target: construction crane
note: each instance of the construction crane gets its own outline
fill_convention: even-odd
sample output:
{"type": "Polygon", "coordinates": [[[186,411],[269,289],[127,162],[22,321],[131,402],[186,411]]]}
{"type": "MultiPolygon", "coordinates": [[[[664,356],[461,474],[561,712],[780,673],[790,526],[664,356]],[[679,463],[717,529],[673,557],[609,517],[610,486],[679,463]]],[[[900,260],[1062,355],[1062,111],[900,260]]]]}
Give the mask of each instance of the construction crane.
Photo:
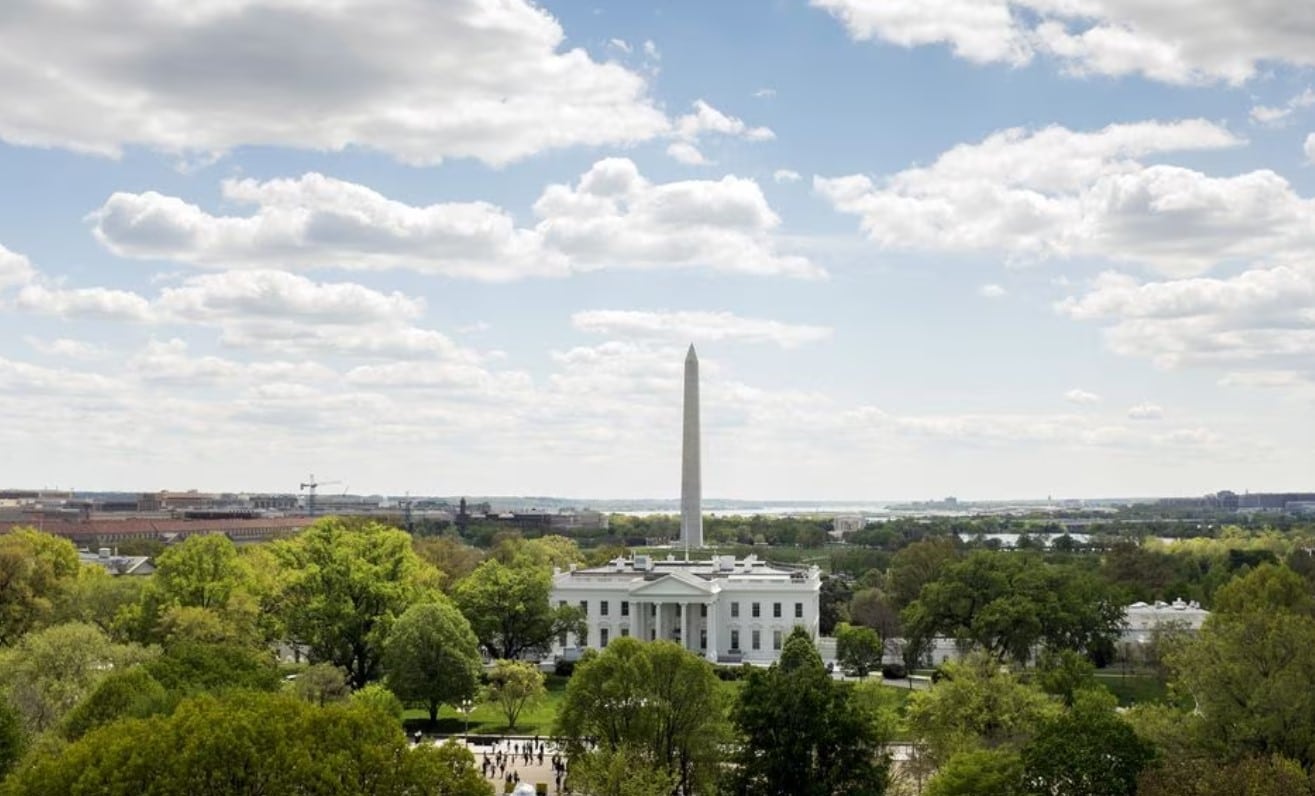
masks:
{"type": "Polygon", "coordinates": [[[316,513],[315,499],[317,487],[343,483],[340,481],[317,481],[313,473],[308,476],[308,481],[300,483],[300,490],[307,490],[307,509],[309,516],[314,517],[316,513]]]}

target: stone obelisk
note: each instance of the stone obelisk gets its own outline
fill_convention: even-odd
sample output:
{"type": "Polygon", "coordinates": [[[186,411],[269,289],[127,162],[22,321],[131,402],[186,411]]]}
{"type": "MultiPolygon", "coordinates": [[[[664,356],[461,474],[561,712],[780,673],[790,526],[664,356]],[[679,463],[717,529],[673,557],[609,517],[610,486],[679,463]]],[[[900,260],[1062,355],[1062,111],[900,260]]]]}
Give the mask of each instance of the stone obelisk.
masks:
{"type": "Polygon", "coordinates": [[[701,506],[701,478],[699,380],[698,359],[693,345],[691,344],[685,361],[684,378],[683,431],[681,493],[681,541],[686,550],[702,548],[703,536],[701,506]]]}

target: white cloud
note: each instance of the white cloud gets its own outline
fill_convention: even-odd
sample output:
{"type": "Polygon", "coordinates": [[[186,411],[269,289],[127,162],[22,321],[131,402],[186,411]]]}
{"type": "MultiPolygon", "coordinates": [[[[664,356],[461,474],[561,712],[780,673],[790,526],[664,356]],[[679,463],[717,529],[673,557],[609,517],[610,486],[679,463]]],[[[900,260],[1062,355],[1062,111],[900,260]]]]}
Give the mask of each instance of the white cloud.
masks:
{"type": "Polygon", "coordinates": [[[495,281],[613,268],[707,267],[716,270],[815,277],[823,273],[805,258],[777,253],[774,231],[780,222],[753,180],[729,176],[717,181],[647,182],[630,160],[613,158],[596,162],[575,185],[549,185],[534,206],[538,223],[532,228],[517,227],[509,212],[484,202],[436,204],[420,208],[391,200],[363,186],[314,174],[273,181],[227,180],[221,184],[225,200],[257,207],[251,216],[215,216],[180,199],[151,192],[140,194],[117,193],[89,217],[96,239],[119,256],[171,260],[207,267],[405,269],[448,276],[495,281]]]}
{"type": "Polygon", "coordinates": [[[741,317],[727,312],[658,312],[606,310],[576,312],[571,318],[572,326],[583,331],[618,337],[692,342],[697,345],[703,342],[731,341],[774,344],[786,349],[830,339],[834,329],[822,326],[790,324],[772,320],[741,317]]]}
{"type": "Polygon", "coordinates": [[[789,169],[782,168],[776,170],[773,174],[773,178],[776,183],[781,184],[798,182],[802,176],[796,171],[789,169]]]}
{"type": "Polygon", "coordinates": [[[1251,108],[1250,115],[1252,122],[1260,125],[1273,127],[1280,126],[1297,110],[1306,108],[1315,105],[1315,90],[1308,88],[1301,93],[1291,98],[1283,105],[1278,107],[1258,105],[1251,108]]]}
{"type": "Polygon", "coordinates": [[[705,165],[710,164],[697,147],[686,141],[678,141],[670,144],[666,151],[668,155],[678,162],[687,165],[705,165]]]}
{"type": "Polygon", "coordinates": [[[152,341],[128,360],[128,368],[146,381],[156,383],[168,383],[190,387],[227,387],[243,383],[322,383],[334,380],[338,374],[328,368],[315,362],[242,362],[208,355],[196,357],[190,355],[187,343],[177,337],[166,341],[152,341]]]}
{"type": "Polygon", "coordinates": [[[632,48],[630,44],[623,39],[617,38],[613,38],[608,41],[610,46],[619,50],[624,53],[628,54],[632,52],[632,48]]]}
{"type": "Polygon", "coordinates": [[[989,299],[997,299],[1007,296],[1008,292],[1004,287],[998,284],[988,283],[980,286],[977,291],[980,296],[989,299]]]}
{"type": "Polygon", "coordinates": [[[1315,164],[1315,133],[1307,134],[1303,147],[1303,151],[1309,164],[1315,164]]]}
{"type": "Polygon", "coordinates": [[[1106,340],[1115,353],[1149,359],[1161,367],[1224,367],[1263,371],[1308,368],[1315,349],[1315,265],[1303,264],[1256,267],[1226,278],[1201,278],[1143,282],[1128,275],[1110,272],[1099,276],[1085,294],[1064,299],[1055,306],[1059,312],[1077,320],[1106,322],[1106,340]]]}
{"type": "Polygon", "coordinates": [[[20,289],[16,299],[16,306],[25,311],[58,317],[116,321],[151,322],[155,317],[149,302],[134,292],[99,287],[70,289],[33,284],[20,289]]]}
{"type": "Polygon", "coordinates": [[[753,93],[754,98],[767,99],[774,98],[777,93],[775,89],[768,87],[758,88],[753,93]]]}
{"type": "Polygon", "coordinates": [[[730,116],[718,110],[702,99],[694,101],[694,112],[680,117],[675,121],[675,133],[683,139],[692,141],[709,132],[756,141],[772,140],[776,137],[773,131],[765,127],[751,127],[739,118],[730,116]]]}
{"type": "Polygon", "coordinates": [[[318,283],[301,276],[278,271],[230,271],[191,277],[180,286],[164,288],[155,304],[158,311],[171,318],[194,323],[204,323],[235,318],[278,321],[291,320],[329,324],[354,324],[405,321],[421,316],[425,303],[396,292],[386,294],[352,283],[318,283]]]}
{"type": "Polygon", "coordinates": [[[1067,402],[1083,405],[1087,405],[1099,403],[1102,399],[1099,395],[1082,389],[1074,388],[1064,393],[1064,398],[1067,402]]]}
{"type": "Polygon", "coordinates": [[[40,353],[49,356],[83,360],[92,360],[107,356],[109,352],[105,347],[82,341],[66,338],[58,338],[50,340],[45,340],[30,335],[24,337],[24,341],[31,347],[40,353]]]}
{"type": "Polygon", "coordinates": [[[24,256],[9,250],[0,244],[0,290],[7,288],[24,285],[32,281],[36,274],[29,260],[24,256]]]}
{"type": "Polygon", "coordinates": [[[408,163],[432,164],[449,157],[470,157],[500,165],[550,149],[580,145],[619,145],[651,139],[668,131],[669,122],[648,98],[645,78],[617,64],[595,62],[581,49],[562,50],[565,32],[549,13],[524,0],[386,0],[341,0],[331,3],[249,0],[239,3],[159,3],[152,0],[113,0],[89,4],[48,3],[43,0],[9,0],[0,23],[0,51],[7,55],[0,88],[8,100],[0,110],[0,137],[12,144],[63,148],[114,156],[133,144],[179,154],[221,152],[249,144],[336,151],[352,146],[381,151],[408,163]]]}
{"type": "Polygon", "coordinates": [[[643,44],[643,50],[645,55],[652,60],[660,60],[661,54],[655,42],[651,40],[646,40],[643,44]]]}
{"type": "Polygon", "coordinates": [[[1136,158],[1178,151],[1211,150],[1236,146],[1243,142],[1222,127],[1200,120],[1112,125],[1091,134],[1053,127],[1034,132],[1013,129],[994,134],[978,144],[962,144],[942,154],[931,166],[908,169],[876,181],[863,175],[814,179],[815,189],[839,211],[857,216],[870,239],[885,247],[939,251],[999,251],[1015,262],[1090,256],[1140,263],[1168,274],[1191,275],[1228,261],[1245,261],[1283,251],[1290,255],[1315,253],[1315,202],[1296,194],[1289,182],[1266,170],[1219,178],[1174,165],[1145,165],[1136,158]]]}
{"type": "Polygon", "coordinates": [[[1265,0],[1244,4],[1226,0],[1164,0],[1152,4],[1139,0],[935,0],[812,0],[812,6],[827,10],[844,24],[856,40],[878,40],[906,47],[947,44],[958,57],[977,63],[1001,63],[1020,67],[1038,56],[1053,58],[1070,74],[1119,76],[1134,74],[1173,84],[1221,83],[1240,84],[1252,78],[1268,63],[1315,66],[1315,26],[1305,8],[1282,0],[1265,0]]]}
{"type": "Polygon", "coordinates": [[[1127,412],[1128,418],[1132,420],[1159,420],[1163,418],[1164,410],[1158,405],[1147,402],[1143,402],[1130,407],[1127,412]]]}

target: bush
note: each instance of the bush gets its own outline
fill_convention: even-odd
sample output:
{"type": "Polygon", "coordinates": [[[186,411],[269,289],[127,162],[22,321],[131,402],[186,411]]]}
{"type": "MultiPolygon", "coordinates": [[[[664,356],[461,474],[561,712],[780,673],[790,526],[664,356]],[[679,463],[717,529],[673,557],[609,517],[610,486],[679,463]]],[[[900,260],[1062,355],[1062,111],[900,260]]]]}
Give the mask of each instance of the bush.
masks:
{"type": "Polygon", "coordinates": [[[557,660],[555,663],[554,674],[559,677],[563,677],[568,678],[572,676],[574,672],[576,661],[562,660],[557,660]]]}
{"type": "Polygon", "coordinates": [[[896,663],[882,665],[881,671],[883,679],[903,679],[907,677],[908,673],[906,669],[902,664],[896,663]]]}

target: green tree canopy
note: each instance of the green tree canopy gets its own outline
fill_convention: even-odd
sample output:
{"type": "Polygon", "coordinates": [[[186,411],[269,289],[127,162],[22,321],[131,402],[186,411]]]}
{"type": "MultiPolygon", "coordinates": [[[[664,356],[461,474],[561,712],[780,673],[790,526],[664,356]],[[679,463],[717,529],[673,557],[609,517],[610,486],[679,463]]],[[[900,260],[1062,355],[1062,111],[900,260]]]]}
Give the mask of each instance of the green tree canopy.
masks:
{"type": "Polygon", "coordinates": [[[16,646],[0,655],[0,684],[6,687],[11,702],[23,717],[30,731],[39,732],[55,727],[74,706],[84,698],[112,671],[148,659],[154,652],[134,645],[116,645],[98,628],[87,624],[69,623],[30,633],[22,638],[16,646]]]}
{"type": "Polygon", "coordinates": [[[514,731],[517,720],[524,708],[535,703],[545,695],[545,676],[535,664],[529,662],[500,660],[488,674],[487,699],[499,708],[507,719],[508,728],[514,731]]]}
{"type": "Polygon", "coordinates": [[[1027,791],[1038,795],[1063,794],[1067,796],[1135,796],[1138,775],[1155,757],[1155,748],[1135,733],[1130,725],[1115,713],[1115,700],[1107,691],[1094,689],[1079,692],[1075,697],[1073,707],[1061,715],[1042,723],[1035,735],[1021,750],[1027,791]]]}
{"type": "Polygon", "coordinates": [[[338,704],[320,708],[285,695],[245,692],[221,698],[201,697],[183,702],[168,716],[120,720],[95,730],[70,745],[30,756],[5,784],[7,796],[227,796],[247,793],[268,796],[329,796],[441,794],[445,796],[490,796],[491,788],[482,780],[469,752],[453,746],[410,748],[396,720],[364,705],[338,704]]]}
{"type": "Polygon", "coordinates": [[[62,727],[63,735],[70,740],[76,740],[95,728],[125,717],[142,718],[169,710],[172,706],[165,688],[142,666],[133,666],[109,673],[87,697],[77,704],[65,717],[62,727]]]}
{"type": "Polygon", "coordinates": [[[984,748],[1019,747],[1031,737],[1043,721],[1060,713],[1059,705],[1036,687],[1022,683],[1019,678],[990,656],[980,652],[969,656],[963,662],[945,664],[945,676],[932,689],[911,694],[905,714],[910,728],[919,742],[926,745],[934,762],[943,762],[959,752],[984,748]]]}
{"type": "Polygon", "coordinates": [[[725,709],[719,684],[709,662],[669,641],[642,642],[625,636],[611,642],[603,651],[588,650],[571,677],[557,720],[557,734],[565,739],[570,760],[587,759],[594,753],[586,748],[585,739],[595,739],[603,753],[636,756],[648,762],[653,769],[668,772],[684,792],[708,792],[717,779],[720,763],[720,745],[725,727],[725,709]]]}
{"type": "Polygon", "coordinates": [[[1278,755],[1244,758],[1231,762],[1194,758],[1183,758],[1164,761],[1144,771],[1139,778],[1136,793],[1140,796],[1219,796],[1235,794],[1247,796],[1311,796],[1315,791],[1310,778],[1299,763],[1278,755]]]}
{"type": "Polygon", "coordinates": [[[80,566],[76,548],[67,540],[29,528],[19,528],[0,535],[0,646],[12,645],[25,633],[47,622],[64,593],[77,578],[80,566]]]}
{"type": "MultiPolygon", "coordinates": [[[[926,796],[1025,796],[1026,792],[1023,787],[1023,766],[1018,752],[1010,749],[978,749],[955,753],[939,769],[927,785],[926,796]]],[[[1066,796],[1079,796],[1079,794],[1060,791],[1066,796]]]]}
{"type": "Polygon", "coordinates": [[[776,794],[794,796],[825,796],[831,794],[884,794],[887,781],[886,762],[880,748],[884,740],[877,735],[879,724],[864,708],[865,702],[854,698],[853,686],[831,679],[808,633],[796,627],[783,646],[780,660],[766,671],[754,670],[745,682],[732,715],[742,738],[732,781],[733,794],[776,794]]]}
{"type": "Polygon", "coordinates": [[[865,676],[875,668],[880,668],[883,650],[882,638],[872,628],[851,625],[847,623],[840,623],[835,630],[837,661],[846,673],[855,676],[865,676]]]}
{"type": "Polygon", "coordinates": [[[523,562],[507,565],[495,558],[483,562],[466,578],[457,585],[453,595],[457,605],[469,621],[482,647],[493,659],[515,659],[527,652],[548,649],[560,633],[581,631],[583,622],[579,610],[573,606],[550,606],[551,570],[545,565],[523,562]]]}
{"type": "Polygon", "coordinates": [[[407,533],[372,522],[348,524],[335,517],[320,520],[295,538],[275,543],[274,549],[287,576],[278,603],[290,638],[309,646],[311,661],[330,663],[347,671],[352,687],[359,688],[381,675],[383,644],[394,621],[411,605],[435,598],[439,574],[414,553],[407,533]]]}
{"type": "Polygon", "coordinates": [[[1000,660],[1028,661],[1038,644],[1054,649],[1070,649],[1106,659],[1112,657],[1114,642],[1123,627],[1123,609],[1113,591],[1092,574],[1072,566],[1050,564],[1027,554],[980,551],[946,566],[936,578],[924,585],[916,600],[905,609],[902,618],[910,649],[920,650],[936,636],[947,636],[985,650],[1000,660]]]}
{"type": "Polygon", "coordinates": [[[421,705],[428,710],[431,723],[436,721],[441,704],[455,704],[474,695],[481,664],[476,638],[466,619],[447,598],[437,595],[433,601],[410,606],[393,624],[384,644],[384,662],[388,688],[406,704],[421,705]]]}

